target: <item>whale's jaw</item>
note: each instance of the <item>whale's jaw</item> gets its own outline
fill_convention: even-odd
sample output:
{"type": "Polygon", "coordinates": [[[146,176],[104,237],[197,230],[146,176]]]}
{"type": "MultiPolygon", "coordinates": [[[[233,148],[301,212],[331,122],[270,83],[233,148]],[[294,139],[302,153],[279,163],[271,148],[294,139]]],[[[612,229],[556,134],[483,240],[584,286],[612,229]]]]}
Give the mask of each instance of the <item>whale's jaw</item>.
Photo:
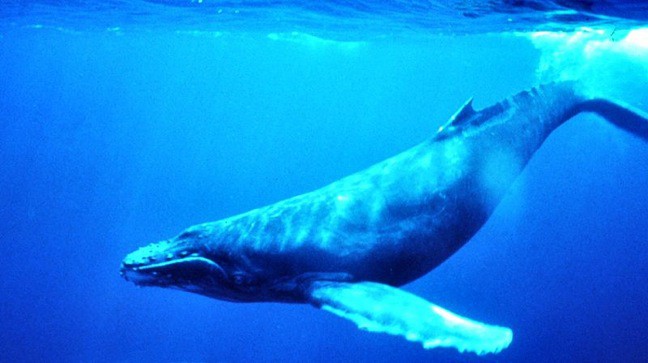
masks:
{"type": "Polygon", "coordinates": [[[121,268],[120,273],[126,280],[131,281],[140,286],[155,286],[166,287],[171,285],[180,286],[192,285],[199,281],[206,280],[212,280],[209,282],[214,283],[225,278],[226,274],[218,264],[206,258],[197,256],[191,256],[182,258],[144,265],[134,265],[123,262],[121,268]]]}
{"type": "Polygon", "coordinates": [[[174,287],[187,290],[207,289],[218,285],[226,279],[227,275],[223,268],[216,262],[198,251],[191,251],[183,248],[172,241],[167,240],[145,246],[127,255],[121,263],[120,275],[139,286],[174,287]]]}

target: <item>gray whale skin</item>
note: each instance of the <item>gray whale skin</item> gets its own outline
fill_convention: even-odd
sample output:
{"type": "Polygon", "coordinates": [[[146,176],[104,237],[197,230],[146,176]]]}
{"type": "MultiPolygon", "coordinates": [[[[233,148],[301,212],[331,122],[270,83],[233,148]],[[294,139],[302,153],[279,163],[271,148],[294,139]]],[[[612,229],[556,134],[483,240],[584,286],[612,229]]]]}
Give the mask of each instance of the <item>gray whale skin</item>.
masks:
{"type": "Polygon", "coordinates": [[[356,323],[361,329],[400,336],[428,348],[449,347],[478,354],[496,353],[510,345],[513,332],[508,328],[482,323],[458,315],[398,288],[432,270],[465,244],[484,224],[517,176],[551,132],[578,113],[591,111],[624,130],[648,142],[648,120],[645,113],[606,99],[585,97],[573,81],[542,85],[520,93],[479,111],[473,110],[471,99],[443,126],[427,140],[408,150],[320,189],[219,221],[192,226],[173,238],[143,247],[127,255],[121,265],[121,275],[138,285],[174,288],[228,301],[307,303],[356,323]]]}

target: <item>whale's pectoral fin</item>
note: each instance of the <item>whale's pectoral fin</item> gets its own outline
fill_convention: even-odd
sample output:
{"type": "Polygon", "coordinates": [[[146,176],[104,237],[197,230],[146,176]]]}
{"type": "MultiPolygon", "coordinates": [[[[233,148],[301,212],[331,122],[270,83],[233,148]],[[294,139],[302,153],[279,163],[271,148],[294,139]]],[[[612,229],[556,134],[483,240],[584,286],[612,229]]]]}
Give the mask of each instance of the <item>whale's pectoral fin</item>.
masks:
{"type": "Polygon", "coordinates": [[[438,347],[454,347],[461,352],[468,351],[478,354],[497,353],[508,346],[512,339],[512,331],[508,328],[488,325],[462,317],[403,290],[382,284],[370,282],[351,283],[322,281],[313,283],[309,291],[310,303],[320,308],[352,321],[364,330],[402,336],[410,341],[420,342],[427,349],[438,347]]]}

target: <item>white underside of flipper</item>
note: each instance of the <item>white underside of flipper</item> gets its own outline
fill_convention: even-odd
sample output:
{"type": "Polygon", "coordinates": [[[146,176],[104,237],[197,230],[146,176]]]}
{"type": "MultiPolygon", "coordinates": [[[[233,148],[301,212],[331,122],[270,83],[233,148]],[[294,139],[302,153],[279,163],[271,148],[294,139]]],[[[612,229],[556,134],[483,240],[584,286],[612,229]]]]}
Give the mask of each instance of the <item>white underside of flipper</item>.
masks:
{"type": "Polygon", "coordinates": [[[424,348],[449,347],[455,348],[461,352],[472,352],[477,354],[496,353],[509,346],[512,340],[512,331],[504,327],[489,325],[460,316],[405,291],[386,285],[371,282],[353,283],[329,282],[317,282],[310,291],[312,303],[324,310],[352,321],[361,329],[369,331],[401,336],[410,341],[421,343],[424,348]]]}

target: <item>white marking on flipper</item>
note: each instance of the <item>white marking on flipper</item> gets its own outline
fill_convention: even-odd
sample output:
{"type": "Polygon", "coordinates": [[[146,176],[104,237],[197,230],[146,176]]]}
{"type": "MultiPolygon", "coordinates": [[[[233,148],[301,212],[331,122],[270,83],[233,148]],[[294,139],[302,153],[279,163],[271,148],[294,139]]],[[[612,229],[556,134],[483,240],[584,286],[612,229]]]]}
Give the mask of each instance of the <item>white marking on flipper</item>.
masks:
{"type": "Polygon", "coordinates": [[[356,283],[323,282],[314,284],[311,293],[312,303],[331,313],[352,321],[363,330],[401,336],[410,341],[421,343],[425,349],[440,347],[453,347],[462,352],[467,351],[479,354],[496,353],[507,347],[512,342],[512,331],[508,328],[489,325],[460,316],[405,291],[382,284],[368,282],[356,283]]]}

